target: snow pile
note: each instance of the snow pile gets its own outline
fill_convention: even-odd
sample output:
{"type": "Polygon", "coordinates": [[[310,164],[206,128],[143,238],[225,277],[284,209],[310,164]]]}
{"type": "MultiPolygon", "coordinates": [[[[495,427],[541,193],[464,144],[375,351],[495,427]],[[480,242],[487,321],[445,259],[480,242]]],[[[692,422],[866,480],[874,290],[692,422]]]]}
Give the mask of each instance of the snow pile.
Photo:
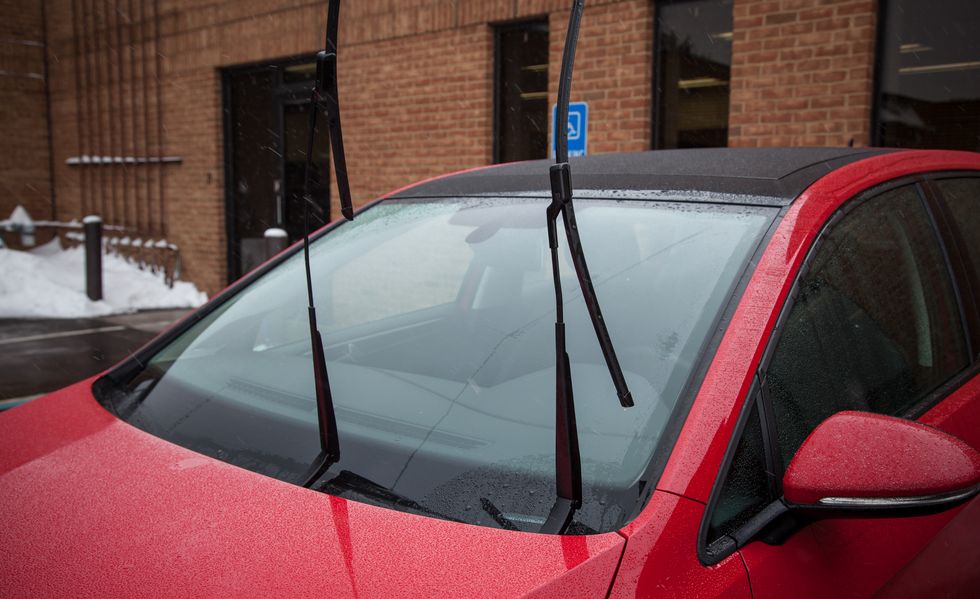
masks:
{"type": "Polygon", "coordinates": [[[0,221],[0,225],[9,226],[29,226],[33,224],[33,221],[28,212],[21,205],[17,205],[11,214],[9,218],[3,221],[0,221]]]}
{"type": "Polygon", "coordinates": [[[29,252],[0,249],[0,318],[24,318],[43,317],[64,318],[101,316],[145,309],[190,308],[202,305],[208,298],[190,282],[175,282],[173,288],[167,287],[162,273],[151,273],[115,254],[103,255],[103,300],[94,303],[85,295],[85,260],[83,247],[63,249],[58,238],[29,252]]]}

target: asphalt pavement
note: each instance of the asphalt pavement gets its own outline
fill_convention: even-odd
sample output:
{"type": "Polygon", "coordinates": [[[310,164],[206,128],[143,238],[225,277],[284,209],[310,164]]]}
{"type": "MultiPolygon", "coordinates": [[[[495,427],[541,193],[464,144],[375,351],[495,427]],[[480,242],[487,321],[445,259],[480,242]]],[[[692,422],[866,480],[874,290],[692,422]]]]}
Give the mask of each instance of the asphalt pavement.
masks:
{"type": "Polygon", "coordinates": [[[187,312],[187,310],[155,310],[131,314],[97,318],[67,319],[42,319],[26,320],[0,319],[0,408],[56,390],[103,371],[126,357],[187,312]]]}

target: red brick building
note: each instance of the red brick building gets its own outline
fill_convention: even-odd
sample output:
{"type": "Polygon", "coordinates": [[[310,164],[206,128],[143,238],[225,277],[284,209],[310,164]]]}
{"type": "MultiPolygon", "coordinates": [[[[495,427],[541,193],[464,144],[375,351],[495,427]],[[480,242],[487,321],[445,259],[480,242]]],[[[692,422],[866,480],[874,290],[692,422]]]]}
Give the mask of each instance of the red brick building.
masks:
{"type": "MultiPolygon", "coordinates": [[[[255,263],[263,229],[279,225],[295,234],[295,199],[304,156],[312,54],[322,47],[326,2],[297,0],[2,0],[0,10],[0,218],[20,203],[36,218],[71,220],[94,212],[146,239],[166,238],[180,247],[184,275],[212,293],[255,263]]],[[[573,100],[589,103],[589,154],[667,147],[873,144],[980,149],[980,4],[967,0],[934,4],[921,0],[589,0],[577,55],[573,100]]],[[[423,177],[498,161],[546,156],[569,0],[360,0],[343,3],[340,39],[341,98],[351,182],[357,204],[423,177]]],[[[337,204],[331,178],[320,183],[318,195],[337,204]]],[[[329,162],[325,145],[314,156],[325,174],[329,162]]]]}

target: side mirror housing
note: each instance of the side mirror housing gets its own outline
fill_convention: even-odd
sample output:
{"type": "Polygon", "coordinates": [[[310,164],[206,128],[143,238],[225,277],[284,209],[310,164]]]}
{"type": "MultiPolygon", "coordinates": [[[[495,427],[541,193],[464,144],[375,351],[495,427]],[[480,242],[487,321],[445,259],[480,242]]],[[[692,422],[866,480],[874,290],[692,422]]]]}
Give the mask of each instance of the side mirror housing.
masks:
{"type": "Polygon", "coordinates": [[[791,509],[801,509],[816,514],[825,510],[835,515],[874,516],[896,516],[938,512],[962,503],[980,492],[980,453],[960,439],[929,426],[898,418],[862,412],[846,411],[835,414],[820,424],[807,438],[794,456],[783,478],[784,502],[791,509]]]}

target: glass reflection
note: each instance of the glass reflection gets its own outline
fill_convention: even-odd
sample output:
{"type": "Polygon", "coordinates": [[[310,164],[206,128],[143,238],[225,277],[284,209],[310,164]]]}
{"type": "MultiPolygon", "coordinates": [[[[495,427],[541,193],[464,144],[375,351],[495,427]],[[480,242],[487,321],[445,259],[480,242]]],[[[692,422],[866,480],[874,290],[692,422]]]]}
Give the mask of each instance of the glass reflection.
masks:
{"type": "Polygon", "coordinates": [[[980,4],[974,0],[951,0],[939,3],[922,0],[889,0],[881,4],[881,33],[878,56],[878,93],[876,109],[876,141],[878,145],[894,147],[938,148],[980,151],[980,36],[980,4]]]}

